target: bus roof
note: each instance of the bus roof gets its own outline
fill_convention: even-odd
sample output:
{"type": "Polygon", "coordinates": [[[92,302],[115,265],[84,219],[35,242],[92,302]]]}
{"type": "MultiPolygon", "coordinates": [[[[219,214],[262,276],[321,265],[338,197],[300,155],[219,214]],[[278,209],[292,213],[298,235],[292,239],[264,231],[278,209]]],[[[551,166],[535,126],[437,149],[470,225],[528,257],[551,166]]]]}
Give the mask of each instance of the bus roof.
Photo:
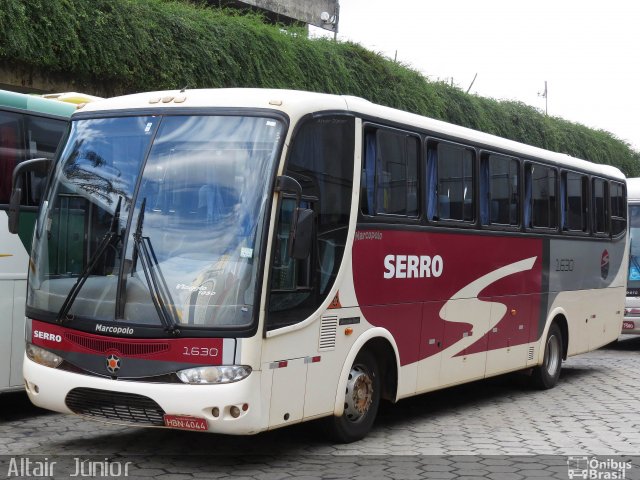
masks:
{"type": "Polygon", "coordinates": [[[388,121],[401,125],[411,126],[445,136],[474,143],[489,149],[494,148],[532,159],[543,159],[561,166],[587,171],[615,178],[624,179],[622,172],[617,168],[609,165],[597,164],[561,153],[546,150],[493,135],[396,109],[375,104],[359,97],[334,95],[291,90],[257,89],[205,89],[197,90],[148,92],[112,98],[87,104],[80,112],[88,112],[158,108],[174,109],[199,107],[210,108],[256,108],[277,110],[285,113],[294,121],[306,114],[324,111],[347,111],[355,114],[388,121]]]}
{"type": "Polygon", "coordinates": [[[44,99],[36,95],[32,95],[0,90],[0,107],[7,107],[28,111],[34,113],[63,117],[70,117],[77,107],[73,104],[55,100],[44,99]]]}

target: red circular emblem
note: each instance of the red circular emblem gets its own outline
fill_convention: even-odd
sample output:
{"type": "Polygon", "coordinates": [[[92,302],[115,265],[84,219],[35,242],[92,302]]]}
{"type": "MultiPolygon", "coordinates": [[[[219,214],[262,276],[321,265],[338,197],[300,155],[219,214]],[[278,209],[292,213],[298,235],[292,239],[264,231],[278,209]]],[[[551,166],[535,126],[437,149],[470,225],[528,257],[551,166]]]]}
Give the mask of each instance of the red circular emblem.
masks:
{"type": "Polygon", "coordinates": [[[106,367],[109,372],[113,374],[117,372],[120,369],[121,365],[121,359],[115,355],[111,353],[106,359],[106,367]]]}

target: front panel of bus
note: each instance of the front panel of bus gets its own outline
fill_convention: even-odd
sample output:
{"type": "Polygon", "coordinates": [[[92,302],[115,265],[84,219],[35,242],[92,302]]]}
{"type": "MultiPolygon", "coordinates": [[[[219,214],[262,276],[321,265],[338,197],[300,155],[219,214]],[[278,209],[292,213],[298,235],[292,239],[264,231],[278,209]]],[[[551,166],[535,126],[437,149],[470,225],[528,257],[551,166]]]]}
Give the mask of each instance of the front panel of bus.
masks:
{"type": "Polygon", "coordinates": [[[627,295],[625,307],[625,314],[622,329],[622,333],[627,334],[640,334],[640,203],[629,201],[629,227],[630,242],[629,265],[627,287],[627,295]]]}

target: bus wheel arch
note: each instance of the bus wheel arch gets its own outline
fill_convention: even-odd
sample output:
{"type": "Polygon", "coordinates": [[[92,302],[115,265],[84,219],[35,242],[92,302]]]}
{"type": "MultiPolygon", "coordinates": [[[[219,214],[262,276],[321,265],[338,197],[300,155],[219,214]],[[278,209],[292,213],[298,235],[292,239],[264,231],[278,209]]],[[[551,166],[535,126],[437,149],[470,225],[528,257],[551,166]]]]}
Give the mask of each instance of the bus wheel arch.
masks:
{"type": "Polygon", "coordinates": [[[395,401],[397,393],[397,385],[399,358],[396,345],[388,331],[378,328],[368,332],[355,342],[345,360],[336,394],[336,401],[333,415],[324,419],[326,430],[333,439],[340,442],[347,443],[361,439],[370,431],[376,416],[380,400],[384,398],[395,401]]]}
{"type": "Polygon", "coordinates": [[[381,398],[395,403],[397,397],[398,377],[398,364],[395,350],[389,341],[382,337],[376,337],[371,339],[363,346],[361,350],[368,350],[373,354],[377,361],[381,379],[381,398]]]}
{"type": "Polygon", "coordinates": [[[562,359],[566,361],[568,354],[568,346],[569,338],[568,323],[566,318],[564,314],[557,314],[554,318],[552,322],[553,323],[557,324],[560,329],[562,336],[562,359]]]}
{"type": "Polygon", "coordinates": [[[566,318],[563,314],[559,314],[554,317],[547,330],[541,350],[542,356],[542,363],[534,368],[531,378],[531,382],[534,387],[540,389],[549,389],[554,387],[557,383],[560,375],[563,359],[566,359],[568,342],[568,327],[566,318]]]}

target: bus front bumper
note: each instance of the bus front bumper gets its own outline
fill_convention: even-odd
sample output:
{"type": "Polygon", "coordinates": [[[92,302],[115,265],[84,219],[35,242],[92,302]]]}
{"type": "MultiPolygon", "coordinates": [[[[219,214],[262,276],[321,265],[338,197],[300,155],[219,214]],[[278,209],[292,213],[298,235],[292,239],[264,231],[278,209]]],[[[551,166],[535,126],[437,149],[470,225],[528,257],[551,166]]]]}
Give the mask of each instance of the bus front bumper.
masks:
{"type": "Polygon", "coordinates": [[[233,383],[217,385],[197,385],[124,381],[85,375],[43,366],[30,360],[25,355],[23,368],[26,390],[30,399],[36,406],[63,413],[75,413],[91,419],[112,423],[143,427],[173,428],[229,434],[254,434],[266,429],[267,412],[262,412],[261,389],[261,371],[253,371],[247,378],[233,383]]]}

